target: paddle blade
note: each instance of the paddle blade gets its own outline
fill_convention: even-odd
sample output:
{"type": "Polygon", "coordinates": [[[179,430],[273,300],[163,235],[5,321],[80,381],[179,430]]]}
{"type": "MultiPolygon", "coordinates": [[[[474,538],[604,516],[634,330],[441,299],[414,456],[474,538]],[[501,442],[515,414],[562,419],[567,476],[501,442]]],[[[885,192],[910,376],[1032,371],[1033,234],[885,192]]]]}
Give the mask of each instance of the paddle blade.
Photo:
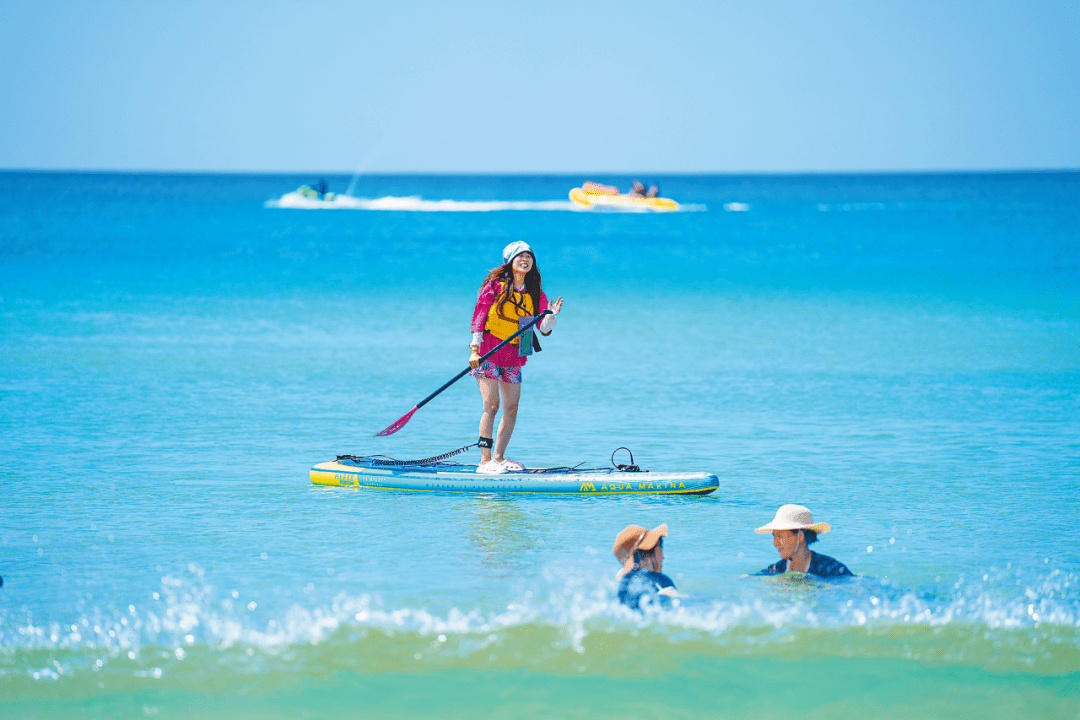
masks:
{"type": "Polygon", "coordinates": [[[418,408],[415,407],[395,422],[374,436],[375,437],[383,437],[391,435],[395,433],[406,425],[418,408]]]}

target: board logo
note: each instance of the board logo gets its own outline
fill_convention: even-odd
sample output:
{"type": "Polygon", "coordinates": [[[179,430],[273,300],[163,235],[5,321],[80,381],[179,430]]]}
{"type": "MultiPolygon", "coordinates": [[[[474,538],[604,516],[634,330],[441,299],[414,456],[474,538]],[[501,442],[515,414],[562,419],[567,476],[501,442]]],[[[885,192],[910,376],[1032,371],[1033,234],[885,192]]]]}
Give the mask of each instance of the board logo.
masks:
{"type": "Polygon", "coordinates": [[[590,482],[585,482],[587,483],[582,483],[579,492],[596,492],[595,484],[590,482]]]}

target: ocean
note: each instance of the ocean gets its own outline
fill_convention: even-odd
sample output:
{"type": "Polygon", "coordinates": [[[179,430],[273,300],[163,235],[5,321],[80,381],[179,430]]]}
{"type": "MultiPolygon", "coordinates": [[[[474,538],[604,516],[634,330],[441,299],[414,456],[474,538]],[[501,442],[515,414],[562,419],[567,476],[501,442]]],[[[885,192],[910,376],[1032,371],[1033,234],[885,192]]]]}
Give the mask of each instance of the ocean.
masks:
{"type": "MultiPolygon", "coordinates": [[[[326,176],[331,189],[361,199],[343,209],[282,208],[281,196],[318,177],[295,175],[2,172],[0,182],[0,712],[2,718],[791,718],[1079,718],[1080,703],[1080,173],[645,176],[685,208],[673,213],[574,211],[566,195],[584,176],[326,176]],[[517,428],[507,455],[528,465],[605,467],[621,446],[646,470],[714,472],[721,487],[707,497],[569,497],[426,494],[313,486],[308,468],[343,453],[423,458],[474,443],[482,404],[468,377],[423,408],[395,436],[372,437],[466,366],[471,312],[480,281],[514,239],[533,246],[548,296],[565,298],[557,328],[526,366],[517,428]],[[678,606],[638,614],[618,605],[612,542],[623,526],[668,524],[664,568],[680,589],[678,606]],[[784,503],[802,503],[833,527],[814,548],[843,562],[859,577],[845,583],[752,575],[778,559],[769,536],[754,533],[784,503]]],[[[594,176],[625,188],[633,177],[594,176]]]]}

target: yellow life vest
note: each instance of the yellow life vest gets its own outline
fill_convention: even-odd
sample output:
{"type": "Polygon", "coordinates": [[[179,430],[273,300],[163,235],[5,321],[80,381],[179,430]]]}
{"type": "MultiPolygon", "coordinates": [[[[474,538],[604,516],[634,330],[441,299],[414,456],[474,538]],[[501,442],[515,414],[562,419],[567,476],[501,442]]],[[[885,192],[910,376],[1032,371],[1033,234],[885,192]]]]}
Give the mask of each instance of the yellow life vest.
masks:
{"type": "MultiPolygon", "coordinates": [[[[535,311],[531,296],[526,292],[520,292],[515,289],[509,298],[499,306],[498,297],[492,305],[489,311],[485,326],[485,330],[501,340],[506,339],[518,331],[518,320],[523,317],[535,315],[535,311]]],[[[499,296],[506,286],[506,282],[499,282],[499,296]]],[[[512,344],[518,343],[516,338],[512,344]]]]}

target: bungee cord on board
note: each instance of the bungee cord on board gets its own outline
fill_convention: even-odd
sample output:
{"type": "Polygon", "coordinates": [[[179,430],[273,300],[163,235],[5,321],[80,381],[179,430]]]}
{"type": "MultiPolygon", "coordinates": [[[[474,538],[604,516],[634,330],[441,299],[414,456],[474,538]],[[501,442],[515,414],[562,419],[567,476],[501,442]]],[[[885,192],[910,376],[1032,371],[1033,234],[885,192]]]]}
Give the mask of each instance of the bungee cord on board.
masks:
{"type": "MultiPolygon", "coordinates": [[[[336,455],[336,462],[360,466],[397,468],[470,468],[474,466],[448,460],[480,444],[476,442],[432,457],[412,460],[399,460],[383,454],[363,455],[336,455]]],[[[612,474],[617,473],[648,473],[634,463],[633,455],[629,448],[623,446],[616,449],[612,454],[612,468],[581,468],[584,462],[571,466],[561,466],[545,468],[528,468],[516,474],[583,473],[612,474]],[[616,464],[613,456],[620,450],[626,450],[630,455],[630,464],[616,464]]]]}

